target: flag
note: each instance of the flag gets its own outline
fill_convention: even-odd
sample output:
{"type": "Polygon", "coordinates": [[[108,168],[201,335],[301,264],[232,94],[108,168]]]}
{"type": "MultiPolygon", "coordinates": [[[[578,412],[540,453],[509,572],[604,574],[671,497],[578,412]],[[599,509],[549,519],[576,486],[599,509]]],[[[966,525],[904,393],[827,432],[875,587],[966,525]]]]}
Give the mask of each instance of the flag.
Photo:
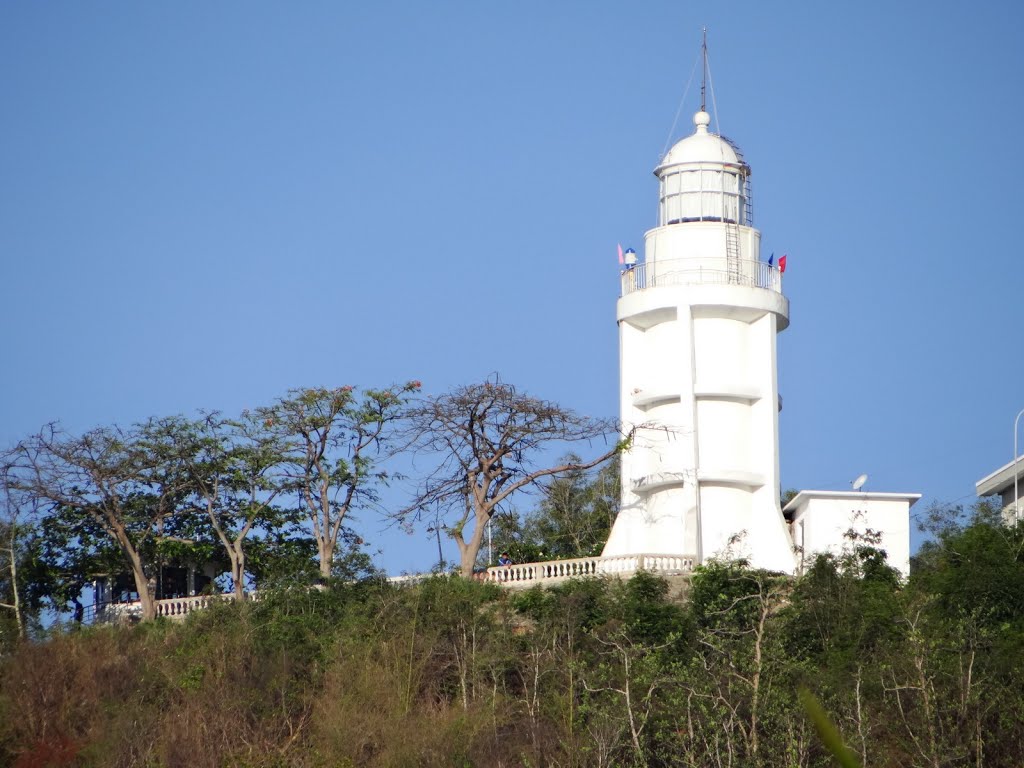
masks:
{"type": "Polygon", "coordinates": [[[774,262],[774,253],[772,253],[767,263],[768,263],[769,267],[772,267],[774,262]]]}
{"type": "Polygon", "coordinates": [[[618,244],[618,261],[620,265],[624,265],[624,257],[623,250],[621,244],[618,244]]]}
{"type": "Polygon", "coordinates": [[[782,255],[779,260],[779,267],[780,273],[784,273],[786,270],[787,259],[787,255],[782,255]]]}

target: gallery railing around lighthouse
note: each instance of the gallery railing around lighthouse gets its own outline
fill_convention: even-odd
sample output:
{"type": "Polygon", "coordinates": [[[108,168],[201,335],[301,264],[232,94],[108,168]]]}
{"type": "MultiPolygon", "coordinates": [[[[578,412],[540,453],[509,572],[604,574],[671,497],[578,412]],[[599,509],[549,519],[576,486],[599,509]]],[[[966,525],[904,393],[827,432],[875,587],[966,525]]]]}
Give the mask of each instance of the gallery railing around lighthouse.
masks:
{"type": "Polygon", "coordinates": [[[747,259],[733,259],[720,257],[697,257],[654,261],[641,263],[623,271],[621,277],[621,295],[624,296],[633,292],[657,287],[687,285],[734,285],[764,289],[778,293],[782,292],[781,271],[775,266],[764,262],[747,259]]]}

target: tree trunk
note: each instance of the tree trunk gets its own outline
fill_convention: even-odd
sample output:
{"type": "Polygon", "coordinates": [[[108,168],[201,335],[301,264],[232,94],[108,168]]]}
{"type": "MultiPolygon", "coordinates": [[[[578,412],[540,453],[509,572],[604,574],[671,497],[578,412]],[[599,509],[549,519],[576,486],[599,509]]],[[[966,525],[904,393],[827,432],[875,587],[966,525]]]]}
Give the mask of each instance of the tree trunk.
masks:
{"type": "Polygon", "coordinates": [[[139,598],[143,621],[151,621],[156,619],[156,602],[154,585],[150,581],[145,573],[141,560],[135,551],[127,552],[132,566],[132,573],[139,598]]]}
{"type": "Polygon", "coordinates": [[[328,536],[320,536],[318,540],[319,569],[321,576],[325,579],[329,579],[332,573],[334,545],[328,536]]]}
{"type": "Polygon", "coordinates": [[[155,583],[151,583],[145,572],[140,554],[127,535],[123,526],[117,521],[105,521],[109,530],[113,533],[122,551],[129,561],[141,608],[143,621],[150,621],[156,619],[155,588],[155,583]]]}
{"type": "Polygon", "coordinates": [[[465,578],[473,578],[476,562],[490,516],[487,511],[475,513],[475,524],[473,533],[468,542],[463,540],[459,541],[461,574],[465,578]]]}
{"type": "Polygon", "coordinates": [[[11,577],[13,600],[12,604],[2,604],[6,607],[10,607],[14,612],[19,639],[25,639],[25,634],[24,622],[20,602],[20,597],[18,585],[17,563],[14,542],[14,530],[12,525],[12,535],[9,551],[9,569],[11,577]]]}
{"type": "Polygon", "coordinates": [[[328,483],[324,483],[320,488],[320,506],[314,528],[315,536],[317,540],[319,561],[319,568],[321,576],[326,580],[332,576],[334,552],[336,544],[330,504],[328,497],[330,487],[328,483]]]}
{"type": "Polygon", "coordinates": [[[240,545],[240,541],[234,541],[229,551],[234,594],[237,600],[244,600],[244,590],[245,556],[244,551],[240,545]]]}
{"type": "Polygon", "coordinates": [[[758,626],[755,633],[754,656],[754,668],[751,681],[752,694],[751,701],[749,747],[751,756],[756,765],[758,755],[759,745],[758,722],[759,710],[760,686],[763,663],[762,645],[764,640],[765,628],[769,613],[771,594],[762,599],[758,626]]]}

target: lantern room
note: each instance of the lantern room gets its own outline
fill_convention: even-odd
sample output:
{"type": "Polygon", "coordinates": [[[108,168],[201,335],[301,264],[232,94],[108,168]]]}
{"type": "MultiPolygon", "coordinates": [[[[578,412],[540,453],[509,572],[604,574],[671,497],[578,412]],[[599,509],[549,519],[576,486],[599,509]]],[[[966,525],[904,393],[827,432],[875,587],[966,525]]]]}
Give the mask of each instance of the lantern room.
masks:
{"type": "Polygon", "coordinates": [[[654,172],[660,182],[659,226],[693,222],[720,222],[750,226],[749,168],[735,145],[725,138],[707,131],[711,116],[702,110],[694,115],[695,133],[674,145],[654,172]]]}

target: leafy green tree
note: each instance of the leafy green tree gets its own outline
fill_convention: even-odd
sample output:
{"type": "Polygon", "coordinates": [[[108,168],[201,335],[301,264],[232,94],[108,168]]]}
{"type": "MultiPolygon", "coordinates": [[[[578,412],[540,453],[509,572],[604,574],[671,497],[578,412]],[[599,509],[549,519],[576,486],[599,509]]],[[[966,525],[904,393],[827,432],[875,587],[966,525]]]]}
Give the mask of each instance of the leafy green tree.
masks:
{"type": "Polygon", "coordinates": [[[200,518],[205,519],[224,552],[229,566],[234,594],[240,600],[244,595],[249,537],[254,532],[277,530],[293,521],[295,516],[275,506],[275,499],[284,492],[283,469],[287,460],[284,443],[278,434],[265,428],[264,423],[254,414],[247,412],[238,419],[226,419],[217,414],[207,414],[195,420],[178,419],[176,440],[190,481],[188,498],[200,518]]]}
{"type": "MultiPolygon", "coordinates": [[[[272,589],[284,586],[311,585],[317,582],[320,577],[316,542],[304,529],[292,524],[270,526],[257,536],[250,536],[246,543],[246,571],[253,579],[261,590],[268,588],[272,589]]],[[[335,559],[336,565],[344,562],[344,555],[335,559]]]]}
{"type": "Polygon", "coordinates": [[[870,544],[858,541],[840,557],[829,554],[818,555],[802,577],[794,583],[792,606],[786,611],[788,640],[787,651],[796,658],[805,659],[813,658],[833,670],[849,675],[864,657],[886,644],[900,641],[900,573],[886,563],[885,553],[870,544]]]}
{"type": "MultiPolygon", "coordinates": [[[[619,464],[617,457],[603,466],[594,474],[576,468],[563,476],[554,478],[545,484],[539,507],[524,520],[524,538],[534,541],[546,559],[576,558],[599,555],[606,542],[619,507],[620,499],[619,464]]],[[[577,455],[569,455],[563,461],[568,464],[580,464],[582,460],[577,455]]]]}
{"type": "Polygon", "coordinates": [[[105,540],[117,550],[133,580],[144,620],[156,618],[156,575],[153,561],[145,556],[147,548],[164,541],[181,540],[176,531],[180,503],[187,492],[188,480],[167,422],[155,419],[130,429],[115,427],[97,428],[77,438],[51,424],[13,449],[13,470],[18,490],[32,495],[51,508],[44,524],[65,531],[65,542],[73,547],[87,541],[99,542],[105,540]]]}
{"type": "MultiPolygon", "coordinates": [[[[656,716],[659,690],[672,683],[670,669],[665,663],[662,653],[669,643],[654,645],[636,641],[623,626],[612,624],[595,633],[594,638],[597,648],[597,663],[590,664],[582,683],[588,695],[589,716],[591,720],[602,719],[608,724],[620,720],[631,745],[629,764],[640,766],[649,766],[648,727],[656,716]]],[[[614,740],[607,744],[610,752],[618,746],[614,740]]]]}
{"type": "Polygon", "coordinates": [[[795,672],[794,684],[804,685],[825,703],[852,736],[861,760],[866,764],[871,764],[879,751],[875,736],[884,686],[879,667],[900,657],[907,639],[907,624],[903,619],[905,602],[898,573],[886,564],[884,554],[872,546],[859,544],[841,557],[819,555],[794,585],[790,601],[780,613],[783,653],[795,672]]]}
{"type": "Polygon", "coordinates": [[[908,639],[901,653],[890,656],[884,688],[889,704],[896,707],[905,736],[923,763],[1014,764],[1013,753],[1024,747],[1024,733],[1007,724],[1024,715],[1024,705],[1019,693],[1024,685],[1024,617],[1020,590],[1024,588],[1024,525],[1005,526],[997,507],[985,499],[966,509],[955,506],[936,506],[928,511],[934,539],[924,545],[915,560],[902,617],[908,639]]]}
{"type": "Polygon", "coordinates": [[[1024,537],[1024,525],[1004,526],[997,511],[989,502],[983,501],[974,506],[965,526],[952,522],[965,517],[957,507],[946,515],[931,514],[932,518],[943,517],[950,521],[937,530],[935,539],[923,545],[915,562],[915,583],[937,597],[941,609],[949,618],[958,620],[969,616],[984,626],[993,627],[1008,625],[1024,628],[1024,537]]]}
{"type": "Polygon", "coordinates": [[[394,427],[409,396],[421,386],[417,380],[404,385],[380,390],[364,390],[360,396],[353,386],[293,390],[272,406],[256,410],[255,416],[283,449],[286,459],[280,492],[296,494],[310,525],[317,548],[320,573],[323,578],[331,577],[336,548],[347,518],[354,509],[378,502],[378,486],[387,481],[388,476],[378,462],[394,435],[394,427]]]}
{"type": "Polygon", "coordinates": [[[781,637],[775,617],[789,599],[791,584],[787,577],[761,570],[749,569],[744,561],[728,562],[710,561],[696,570],[691,581],[690,606],[696,626],[696,638],[703,651],[700,660],[710,689],[699,679],[691,683],[695,695],[709,696],[715,701],[718,716],[728,717],[733,728],[728,734],[731,749],[740,751],[752,765],[761,761],[764,719],[769,712],[768,701],[776,681],[783,673],[784,657],[781,651],[781,637]]]}
{"type": "MultiPolygon", "coordinates": [[[[121,549],[108,533],[91,516],[83,515],[76,508],[52,506],[42,515],[37,533],[32,542],[32,556],[28,564],[27,587],[42,602],[59,614],[74,607],[77,612],[80,597],[94,580],[111,578],[130,572],[121,549]]],[[[153,573],[156,559],[154,542],[150,540],[139,546],[138,553],[147,573],[153,573]]]]}
{"type": "MultiPolygon", "coordinates": [[[[614,458],[596,471],[575,470],[541,484],[540,502],[535,509],[522,516],[514,509],[498,509],[491,520],[494,552],[507,552],[515,563],[535,562],[544,560],[581,558],[599,555],[605,545],[620,504],[619,461],[614,458]]],[[[566,463],[582,462],[578,456],[570,454],[561,460],[566,463]]]]}
{"type": "Polygon", "coordinates": [[[26,578],[28,574],[33,546],[34,525],[38,520],[38,505],[35,498],[12,487],[11,478],[7,469],[0,464],[0,610],[0,649],[9,644],[9,638],[25,639],[27,635],[28,614],[33,606],[28,597],[26,578]],[[13,631],[7,626],[9,618],[13,624],[13,631]]]}

